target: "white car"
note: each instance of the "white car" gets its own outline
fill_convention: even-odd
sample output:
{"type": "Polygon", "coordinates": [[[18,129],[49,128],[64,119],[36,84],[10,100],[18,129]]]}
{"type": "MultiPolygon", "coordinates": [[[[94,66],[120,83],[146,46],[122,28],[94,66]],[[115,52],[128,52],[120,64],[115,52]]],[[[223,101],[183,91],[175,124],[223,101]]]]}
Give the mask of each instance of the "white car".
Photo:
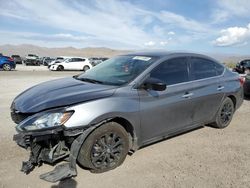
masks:
{"type": "Polygon", "coordinates": [[[92,68],[93,67],[89,61],[89,59],[88,58],[78,57],[70,57],[72,58],[67,58],[67,59],[61,62],[53,64],[48,68],[51,70],[56,70],[60,71],[65,70],[80,70],[87,71],[87,70],[92,68]]]}
{"type": "Polygon", "coordinates": [[[60,62],[65,61],[65,60],[73,57],[65,56],[59,56],[54,59],[56,60],[54,60],[49,63],[48,62],[48,67],[49,69],[51,65],[52,67],[52,65],[57,63],[60,62]]]}

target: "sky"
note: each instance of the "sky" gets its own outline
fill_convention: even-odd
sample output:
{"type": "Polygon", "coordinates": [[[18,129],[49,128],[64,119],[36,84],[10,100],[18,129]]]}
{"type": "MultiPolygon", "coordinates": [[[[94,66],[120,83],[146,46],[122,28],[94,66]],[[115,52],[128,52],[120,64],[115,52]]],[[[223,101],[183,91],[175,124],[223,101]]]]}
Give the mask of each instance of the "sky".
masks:
{"type": "Polygon", "coordinates": [[[6,0],[0,0],[0,45],[7,44],[31,44],[46,47],[74,47],[78,48],[91,47],[105,47],[117,49],[135,50],[150,49],[160,49],[202,52],[217,53],[240,54],[249,55],[250,51],[250,16],[249,12],[250,0],[204,0],[200,1],[194,0],[93,0],[6,0]]]}

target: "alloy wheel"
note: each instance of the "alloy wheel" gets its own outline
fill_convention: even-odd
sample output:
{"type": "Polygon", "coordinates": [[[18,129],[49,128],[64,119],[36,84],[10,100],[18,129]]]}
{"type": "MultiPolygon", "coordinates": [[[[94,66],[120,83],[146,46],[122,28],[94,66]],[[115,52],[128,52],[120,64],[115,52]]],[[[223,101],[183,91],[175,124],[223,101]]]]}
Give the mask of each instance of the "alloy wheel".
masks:
{"type": "Polygon", "coordinates": [[[112,167],[116,165],[116,164],[119,160],[124,149],[124,141],[120,136],[115,133],[111,132],[110,132],[108,133],[107,133],[98,139],[96,141],[92,148],[91,157],[91,161],[93,165],[97,168],[102,169],[112,167]]]}
{"type": "Polygon", "coordinates": [[[234,109],[231,103],[228,102],[227,104],[226,102],[221,110],[221,112],[220,116],[221,122],[222,124],[226,124],[231,120],[233,113],[233,109],[234,109]]]}

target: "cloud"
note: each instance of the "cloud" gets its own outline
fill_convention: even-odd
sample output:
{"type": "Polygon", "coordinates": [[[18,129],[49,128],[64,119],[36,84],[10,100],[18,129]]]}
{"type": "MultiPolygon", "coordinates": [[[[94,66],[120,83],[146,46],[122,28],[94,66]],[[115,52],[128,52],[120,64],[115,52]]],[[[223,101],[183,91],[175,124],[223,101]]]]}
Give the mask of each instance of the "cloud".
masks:
{"type": "Polygon", "coordinates": [[[235,15],[243,17],[249,17],[249,13],[250,1],[248,0],[221,0],[217,2],[219,6],[222,10],[226,10],[231,15],[235,15]]]}
{"type": "Polygon", "coordinates": [[[61,30],[61,33],[69,33],[73,32],[79,34],[79,36],[55,36],[58,34],[52,33],[48,34],[49,36],[33,36],[33,40],[46,40],[51,37],[55,40],[71,41],[75,41],[79,40],[79,44],[84,46],[93,44],[94,45],[114,47],[135,48],[143,48],[145,45],[145,41],[158,41],[155,45],[160,45],[160,41],[168,41],[168,35],[174,35],[173,29],[182,29],[189,37],[191,32],[207,33],[209,31],[208,27],[204,24],[175,13],[167,11],[154,11],[145,9],[138,5],[133,4],[127,1],[121,1],[111,0],[105,1],[97,0],[88,2],[82,1],[72,1],[72,2],[56,0],[51,1],[49,0],[38,1],[22,0],[13,0],[11,1],[1,1],[1,6],[6,8],[1,10],[0,16],[10,17],[16,19],[25,20],[25,24],[27,24],[29,29],[35,24],[45,28],[47,32],[51,29],[61,30]]]}
{"type": "Polygon", "coordinates": [[[209,17],[212,19],[211,23],[214,24],[219,24],[228,21],[233,18],[244,18],[248,19],[249,17],[249,13],[250,1],[248,0],[220,0],[216,2],[217,5],[212,12],[211,16],[209,17]]]}
{"type": "Polygon", "coordinates": [[[154,41],[150,41],[143,44],[146,46],[151,47],[156,45],[156,43],[154,41]]]}
{"type": "Polygon", "coordinates": [[[175,35],[175,32],[171,31],[166,34],[170,35],[175,35]]]}
{"type": "Polygon", "coordinates": [[[212,21],[210,22],[213,24],[219,24],[224,22],[227,21],[230,16],[229,12],[225,11],[226,10],[221,10],[215,9],[212,14],[211,17],[212,21]]]}
{"type": "Polygon", "coordinates": [[[160,44],[162,46],[166,46],[168,43],[168,41],[161,41],[160,44]]]}
{"type": "Polygon", "coordinates": [[[173,13],[173,12],[166,11],[162,11],[158,14],[155,14],[156,17],[164,23],[166,24],[170,24],[170,26],[184,29],[188,31],[201,32],[208,32],[208,30],[210,30],[207,25],[204,24],[196,21],[192,19],[187,18],[181,15],[173,13]]]}
{"type": "Polygon", "coordinates": [[[250,39],[250,22],[247,27],[230,27],[226,29],[221,30],[221,36],[219,37],[214,41],[213,42],[214,45],[219,46],[230,46],[246,44],[250,39]]]}

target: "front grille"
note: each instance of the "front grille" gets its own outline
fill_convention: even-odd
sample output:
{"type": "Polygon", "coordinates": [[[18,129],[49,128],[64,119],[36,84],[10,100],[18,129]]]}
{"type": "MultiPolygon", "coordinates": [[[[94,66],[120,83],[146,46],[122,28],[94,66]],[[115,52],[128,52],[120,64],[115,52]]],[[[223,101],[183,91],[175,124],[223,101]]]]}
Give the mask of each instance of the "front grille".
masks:
{"type": "Polygon", "coordinates": [[[29,116],[33,114],[27,113],[22,113],[18,112],[15,108],[15,104],[14,101],[11,105],[10,109],[11,111],[11,117],[13,121],[17,124],[18,124],[29,116]]]}
{"type": "Polygon", "coordinates": [[[29,116],[30,116],[30,114],[18,113],[14,111],[11,111],[11,117],[13,121],[17,124],[18,124],[29,116]]]}

